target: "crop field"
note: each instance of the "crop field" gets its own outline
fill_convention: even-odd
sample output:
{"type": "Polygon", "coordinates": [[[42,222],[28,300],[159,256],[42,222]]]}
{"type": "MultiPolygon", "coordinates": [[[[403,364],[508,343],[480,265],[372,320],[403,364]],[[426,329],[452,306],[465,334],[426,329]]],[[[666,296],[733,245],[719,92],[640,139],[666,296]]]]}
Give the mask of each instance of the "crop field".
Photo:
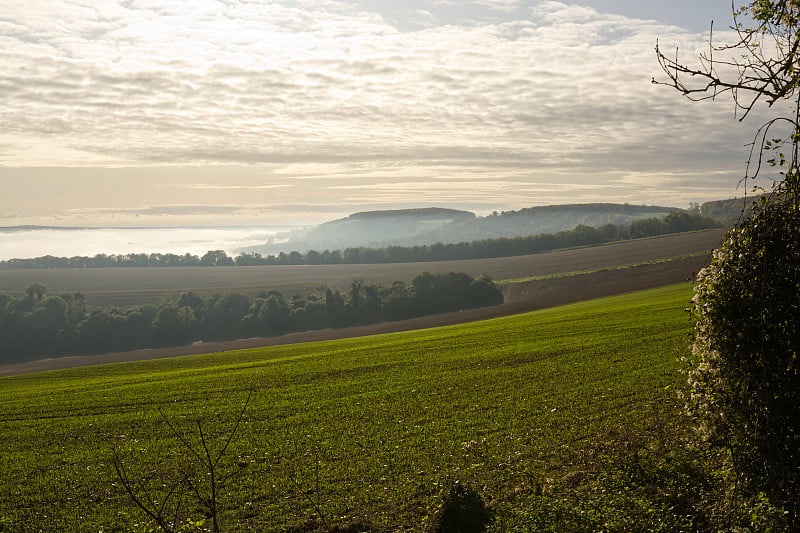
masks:
{"type": "Polygon", "coordinates": [[[421,272],[464,272],[474,276],[485,274],[496,280],[518,279],[605,268],[664,259],[709,251],[718,246],[724,233],[720,229],[637,240],[516,257],[440,262],[357,265],[256,266],[246,267],[116,268],[83,269],[0,270],[0,293],[21,296],[28,285],[41,282],[54,292],[83,292],[91,306],[133,306],[147,303],[158,304],[168,297],[177,297],[182,291],[193,291],[203,296],[232,290],[251,295],[265,289],[275,289],[287,296],[310,293],[316,289],[328,287],[345,291],[354,279],[361,279],[367,284],[390,284],[395,280],[408,281],[421,272]]]}
{"type": "MultiPolygon", "coordinates": [[[[0,379],[0,524],[13,531],[143,531],[148,518],[133,505],[114,472],[115,453],[137,489],[161,503],[179,472],[196,474],[200,487],[209,480],[196,470],[186,444],[200,447],[200,427],[212,453],[223,448],[249,395],[249,405],[218,466],[218,474],[241,470],[219,490],[219,520],[225,531],[314,531],[337,526],[346,531],[421,531],[440,502],[443,488],[456,481],[473,485],[497,512],[498,522],[517,523],[540,498],[561,484],[592,477],[588,463],[610,433],[668,431],[675,409],[678,357],[686,351],[691,324],[685,309],[691,296],[690,285],[682,284],[486,321],[410,332],[47,372],[0,379]]],[[[203,518],[193,503],[182,509],[194,519],[203,518]]],[[[644,504],[643,516],[663,511],[659,519],[674,511],[649,508],[644,504]]],[[[623,513],[630,517],[640,511],[632,507],[623,513]]],[[[607,528],[613,530],[613,519],[606,517],[607,528]]]]}

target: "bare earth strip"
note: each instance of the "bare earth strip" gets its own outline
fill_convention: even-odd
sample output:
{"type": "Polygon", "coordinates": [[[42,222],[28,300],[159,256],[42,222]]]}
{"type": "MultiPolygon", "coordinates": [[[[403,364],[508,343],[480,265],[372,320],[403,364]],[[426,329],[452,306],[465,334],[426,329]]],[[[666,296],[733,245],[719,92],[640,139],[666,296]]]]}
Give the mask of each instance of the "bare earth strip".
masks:
{"type": "Polygon", "coordinates": [[[355,278],[367,284],[390,284],[396,280],[409,281],[420,272],[464,272],[474,276],[485,274],[496,280],[513,279],[605,268],[670,258],[711,250],[720,244],[724,231],[710,230],[544,253],[522,256],[472,260],[390,264],[222,267],[126,268],[23,270],[0,270],[0,292],[19,297],[30,284],[42,283],[55,293],[68,291],[84,293],[91,306],[117,306],[124,307],[149,303],[159,304],[167,296],[177,297],[182,291],[194,291],[202,295],[233,290],[252,295],[264,289],[278,289],[288,297],[298,292],[308,292],[316,287],[346,290],[355,278]]]}
{"type": "MultiPolygon", "coordinates": [[[[436,315],[408,320],[363,326],[295,333],[277,337],[255,338],[219,343],[203,343],[179,347],[141,350],[92,356],[76,356],[0,366],[0,377],[83,366],[141,360],[297,343],[322,341],[444,326],[505,316],[591,299],[682,282],[691,282],[697,273],[708,261],[708,256],[696,256],[658,263],[513,284],[503,287],[507,303],[497,306],[436,315]]],[[[645,259],[656,259],[658,254],[652,254],[645,259]]],[[[678,250],[682,254],[688,253],[685,247],[678,250]]],[[[717,242],[710,245],[709,249],[720,242],[717,236],[717,242]]],[[[581,262],[583,268],[590,266],[581,262]]],[[[626,264],[621,261],[615,265],[626,264]]]]}

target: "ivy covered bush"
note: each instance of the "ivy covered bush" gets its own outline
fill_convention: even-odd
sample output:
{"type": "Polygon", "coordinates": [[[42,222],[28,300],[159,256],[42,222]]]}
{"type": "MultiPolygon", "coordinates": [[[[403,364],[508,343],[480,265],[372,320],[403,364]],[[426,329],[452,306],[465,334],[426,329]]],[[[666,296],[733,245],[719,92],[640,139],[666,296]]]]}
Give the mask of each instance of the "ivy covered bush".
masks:
{"type": "Polygon", "coordinates": [[[752,216],[732,229],[721,247],[714,254],[710,264],[698,277],[693,304],[696,327],[691,356],[686,358],[689,387],[686,394],[687,405],[703,437],[730,450],[733,467],[743,483],[754,494],[762,493],[790,516],[795,516],[800,509],[800,362],[800,217],[796,194],[778,193],[754,206],[752,216]]]}

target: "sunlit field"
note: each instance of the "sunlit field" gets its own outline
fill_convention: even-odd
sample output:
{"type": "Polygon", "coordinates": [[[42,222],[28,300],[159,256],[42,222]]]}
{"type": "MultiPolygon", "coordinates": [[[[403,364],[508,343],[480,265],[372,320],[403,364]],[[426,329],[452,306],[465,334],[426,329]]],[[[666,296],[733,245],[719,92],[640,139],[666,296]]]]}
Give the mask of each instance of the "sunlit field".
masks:
{"type": "MultiPolygon", "coordinates": [[[[336,526],[351,530],[423,530],[447,486],[456,481],[474,486],[496,513],[495,528],[525,525],[542,497],[572,479],[589,484],[592,461],[609,435],[667,432],[676,419],[675,388],[680,379],[677,359],[687,348],[691,324],[685,309],[691,296],[690,284],[684,284],[476,323],[362,338],[73,369],[0,379],[0,523],[15,531],[141,531],[149,522],[124,491],[113,466],[116,455],[133,481],[159,503],[177,472],[190,470],[193,460],[186,445],[200,446],[199,427],[212,451],[222,449],[250,395],[241,423],[218,465],[218,474],[238,471],[218,494],[222,530],[312,530],[336,526]],[[170,426],[187,440],[178,440],[170,426]]],[[[679,515],[665,508],[639,509],[634,506],[619,517],[655,516],[663,524],[679,515]]],[[[188,502],[180,512],[196,521],[204,517],[197,505],[188,502]]]]}

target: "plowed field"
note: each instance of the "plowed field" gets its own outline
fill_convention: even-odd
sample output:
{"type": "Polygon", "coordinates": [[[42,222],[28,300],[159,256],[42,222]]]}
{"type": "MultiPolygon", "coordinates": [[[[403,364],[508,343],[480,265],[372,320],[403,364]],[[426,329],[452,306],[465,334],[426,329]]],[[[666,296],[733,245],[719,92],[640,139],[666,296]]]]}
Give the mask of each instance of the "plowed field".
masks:
{"type": "Polygon", "coordinates": [[[502,305],[442,314],[414,319],[363,326],[294,333],[276,337],[255,338],[219,343],[201,343],[179,347],[141,350],[92,356],[77,356],[0,366],[0,377],[5,376],[108,363],[141,360],[269,346],[339,339],[444,326],[512,315],[589,299],[652,288],[684,281],[688,284],[709,259],[704,256],[688,258],[621,269],[608,270],[513,284],[503,287],[506,302],[502,305]]]}
{"type": "Polygon", "coordinates": [[[319,287],[346,290],[354,279],[360,279],[366,284],[389,284],[395,280],[409,281],[420,272],[465,272],[474,276],[485,274],[496,280],[511,279],[599,269],[676,257],[711,250],[719,245],[724,232],[714,230],[630,241],[516,257],[439,262],[356,265],[317,265],[295,266],[133,268],[20,270],[0,271],[0,292],[19,296],[32,283],[43,283],[53,292],[83,292],[91,306],[131,306],[147,303],[160,304],[165,297],[178,295],[185,290],[204,295],[231,290],[254,294],[264,289],[276,289],[288,296],[309,291],[319,287]]]}

